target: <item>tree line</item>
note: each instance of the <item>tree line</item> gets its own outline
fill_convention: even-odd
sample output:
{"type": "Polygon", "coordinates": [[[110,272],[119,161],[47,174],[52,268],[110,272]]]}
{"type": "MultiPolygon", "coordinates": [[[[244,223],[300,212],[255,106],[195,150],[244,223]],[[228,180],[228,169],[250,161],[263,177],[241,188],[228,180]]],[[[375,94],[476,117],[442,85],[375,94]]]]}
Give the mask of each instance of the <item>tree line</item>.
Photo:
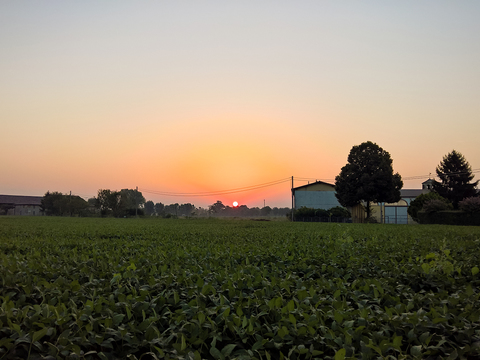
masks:
{"type": "Polygon", "coordinates": [[[75,195],[63,194],[60,192],[48,192],[43,196],[41,208],[45,215],[52,216],[90,216],[113,217],[132,217],[136,216],[161,217],[167,218],[174,217],[206,217],[210,216],[223,217],[229,216],[236,217],[248,217],[271,216],[277,217],[284,216],[291,210],[287,207],[281,208],[266,206],[262,208],[255,207],[249,208],[245,205],[234,207],[226,206],[220,200],[206,208],[198,207],[190,203],[181,204],[177,203],[166,205],[160,202],[155,203],[151,200],[147,201],[141,192],[135,189],[123,189],[119,191],[115,191],[108,189],[99,189],[96,197],[87,200],[75,195]]]}
{"type": "MultiPolygon", "coordinates": [[[[246,205],[231,207],[218,201],[206,208],[198,207],[190,203],[166,205],[160,202],[146,201],[141,192],[135,189],[123,189],[119,191],[100,189],[96,196],[85,201],[82,197],[56,192],[47,192],[42,200],[42,209],[46,215],[67,216],[108,216],[119,217],[142,216],[176,217],[209,216],[232,216],[247,217],[270,216],[284,216],[291,213],[289,208],[254,207],[249,209],[246,205]]],[[[335,179],[335,194],[340,204],[345,207],[364,206],[366,213],[366,221],[371,220],[371,203],[394,203],[399,201],[401,197],[400,191],[403,185],[400,174],[394,173],[390,154],[375,143],[368,141],[352,147],[347,159],[347,163],[335,179]]],[[[459,209],[460,203],[466,201],[469,209],[476,209],[479,195],[477,187],[479,181],[471,182],[474,178],[470,165],[462,154],[454,150],[446,155],[436,169],[437,177],[441,180],[433,182],[432,195],[420,196],[412,202],[408,210],[410,215],[416,220],[416,212],[421,211],[426,206],[426,210],[447,208],[459,209]]]]}

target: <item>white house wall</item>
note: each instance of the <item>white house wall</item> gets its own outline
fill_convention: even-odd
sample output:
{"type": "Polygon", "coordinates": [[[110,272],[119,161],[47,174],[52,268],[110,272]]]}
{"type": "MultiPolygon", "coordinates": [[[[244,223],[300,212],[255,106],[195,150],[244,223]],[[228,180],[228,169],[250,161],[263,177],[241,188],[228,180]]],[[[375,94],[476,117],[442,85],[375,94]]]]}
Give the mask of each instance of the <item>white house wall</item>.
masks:
{"type": "Polygon", "coordinates": [[[334,191],[295,191],[295,208],[298,209],[302,207],[327,210],[337,206],[341,206],[336,197],[334,191]]]}

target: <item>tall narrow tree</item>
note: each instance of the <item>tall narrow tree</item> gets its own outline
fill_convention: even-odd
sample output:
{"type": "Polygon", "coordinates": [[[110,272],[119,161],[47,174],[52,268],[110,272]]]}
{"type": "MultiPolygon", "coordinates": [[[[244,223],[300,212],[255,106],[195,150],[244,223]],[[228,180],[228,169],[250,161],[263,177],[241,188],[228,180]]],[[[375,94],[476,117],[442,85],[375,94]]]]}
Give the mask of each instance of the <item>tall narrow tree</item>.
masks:
{"type": "Polygon", "coordinates": [[[443,157],[443,159],[436,169],[436,173],[441,182],[434,181],[433,186],[434,191],[443,197],[451,201],[456,210],[459,202],[468,197],[476,196],[477,192],[476,188],[479,181],[471,182],[474,178],[471,167],[463,155],[454,150],[443,157]]]}
{"type": "Polygon", "coordinates": [[[366,202],[367,220],[371,215],[371,208],[370,206],[372,202],[387,202],[392,203],[400,200],[400,190],[403,185],[401,177],[398,173],[393,174],[392,160],[389,153],[374,143],[368,141],[356,146],[353,146],[348,157],[348,163],[341,169],[341,173],[336,178],[335,186],[336,196],[341,205],[345,207],[359,205],[362,201],[366,202]]]}

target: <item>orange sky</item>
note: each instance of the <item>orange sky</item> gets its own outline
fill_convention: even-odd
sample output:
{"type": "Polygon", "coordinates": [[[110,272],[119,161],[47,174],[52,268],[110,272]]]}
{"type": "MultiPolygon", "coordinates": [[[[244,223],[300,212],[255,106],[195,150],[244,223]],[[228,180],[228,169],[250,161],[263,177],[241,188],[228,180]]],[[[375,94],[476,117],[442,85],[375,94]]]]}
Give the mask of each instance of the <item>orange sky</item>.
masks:
{"type": "MultiPolygon", "coordinates": [[[[290,206],[290,186],[289,181],[255,191],[208,197],[180,197],[156,195],[152,192],[209,192],[245,187],[293,177],[332,181],[346,161],[350,148],[370,139],[392,154],[394,169],[404,177],[433,174],[442,157],[454,149],[462,153],[474,169],[480,169],[478,138],[480,131],[480,3],[437,1],[395,3],[321,2],[288,3],[247,1],[232,5],[217,1],[177,3],[133,3],[118,1],[115,6],[88,1],[76,4],[53,1],[47,4],[0,2],[0,120],[2,124],[0,162],[2,171],[1,194],[43,195],[47,190],[73,193],[89,198],[102,188],[116,189],[140,187],[147,199],[168,204],[189,202],[205,207],[219,199],[230,206],[234,199],[249,206],[290,206]]],[[[424,179],[404,181],[404,188],[418,188],[424,179]]]]}

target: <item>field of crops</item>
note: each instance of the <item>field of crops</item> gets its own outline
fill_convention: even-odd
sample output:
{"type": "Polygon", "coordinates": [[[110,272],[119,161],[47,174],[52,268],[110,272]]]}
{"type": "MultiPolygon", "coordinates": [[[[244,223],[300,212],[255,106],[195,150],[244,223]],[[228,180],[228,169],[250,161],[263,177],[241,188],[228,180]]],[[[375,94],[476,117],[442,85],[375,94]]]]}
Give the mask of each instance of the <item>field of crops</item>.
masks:
{"type": "Polygon", "coordinates": [[[246,220],[30,218],[2,217],[0,221],[0,359],[235,359],[313,359],[384,358],[478,359],[480,355],[480,301],[479,297],[480,227],[467,227],[268,222],[246,220]]]}

